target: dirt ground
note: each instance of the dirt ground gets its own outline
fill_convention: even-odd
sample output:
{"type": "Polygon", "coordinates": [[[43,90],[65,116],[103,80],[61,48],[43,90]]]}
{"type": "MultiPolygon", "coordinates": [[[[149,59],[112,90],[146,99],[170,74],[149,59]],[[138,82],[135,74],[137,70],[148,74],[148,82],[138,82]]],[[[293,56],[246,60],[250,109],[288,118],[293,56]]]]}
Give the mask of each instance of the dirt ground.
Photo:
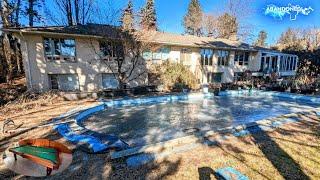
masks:
{"type": "MultiPolygon", "coordinates": [[[[192,150],[186,152],[173,154],[155,162],[136,168],[129,168],[126,166],[125,159],[115,160],[111,160],[109,154],[88,154],[74,148],[75,146],[67,142],[59,135],[49,127],[41,128],[35,126],[76,107],[93,103],[91,100],[71,101],[56,101],[54,100],[50,103],[44,103],[33,108],[23,110],[19,110],[12,114],[5,114],[17,123],[23,123],[22,127],[26,128],[26,130],[17,134],[13,134],[0,137],[0,149],[1,155],[5,148],[13,142],[26,138],[46,138],[64,143],[73,150],[73,161],[70,167],[62,173],[50,177],[50,179],[211,179],[215,179],[215,170],[221,168],[230,166],[252,179],[320,179],[320,120],[314,113],[298,116],[302,121],[285,125],[271,132],[261,132],[249,136],[236,138],[232,136],[216,145],[210,146],[202,145],[192,150]]],[[[0,179],[33,179],[30,177],[25,177],[14,173],[5,167],[1,157],[0,162],[0,179]]],[[[12,109],[1,112],[12,112],[12,109]]]]}

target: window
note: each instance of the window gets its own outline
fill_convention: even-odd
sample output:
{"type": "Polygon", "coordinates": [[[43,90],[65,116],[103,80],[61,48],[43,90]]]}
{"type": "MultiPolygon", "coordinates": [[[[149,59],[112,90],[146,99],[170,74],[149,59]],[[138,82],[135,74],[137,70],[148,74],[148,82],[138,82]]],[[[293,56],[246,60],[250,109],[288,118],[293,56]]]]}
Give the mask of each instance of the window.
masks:
{"type": "Polygon", "coordinates": [[[290,62],[291,58],[289,57],[287,57],[286,67],[286,71],[289,71],[290,67],[290,62]]]}
{"type": "Polygon", "coordinates": [[[50,86],[51,84],[51,89],[55,89],[63,91],[74,91],[79,90],[79,85],[78,76],[74,74],[51,74],[50,76],[49,74],[50,86]]]}
{"type": "Polygon", "coordinates": [[[265,65],[265,57],[261,57],[260,70],[258,71],[263,72],[265,65]]]}
{"type": "Polygon", "coordinates": [[[44,42],[45,54],[46,59],[51,60],[61,60],[74,61],[75,59],[76,52],[75,45],[75,40],[73,39],[64,39],[48,38],[44,38],[44,42]]]}
{"type": "Polygon", "coordinates": [[[142,54],[142,57],[146,60],[165,60],[169,59],[169,55],[171,50],[169,47],[162,47],[153,52],[149,50],[145,50],[142,54]]]}
{"type": "Polygon", "coordinates": [[[281,72],[283,69],[283,60],[284,60],[283,56],[280,56],[280,68],[279,66],[280,70],[281,72]]]}
{"type": "Polygon", "coordinates": [[[200,50],[201,60],[201,65],[211,65],[212,67],[213,61],[213,50],[211,49],[202,49],[200,50]]]}
{"type": "Polygon", "coordinates": [[[296,70],[297,66],[296,67],[297,62],[297,58],[295,56],[294,60],[293,67],[294,72],[296,70]]]}
{"type": "Polygon", "coordinates": [[[207,73],[207,82],[210,83],[221,83],[222,81],[222,74],[224,73],[207,73]]]}
{"type": "Polygon", "coordinates": [[[274,56],[270,59],[272,59],[271,64],[272,70],[275,71],[277,70],[277,60],[278,62],[277,58],[278,60],[277,56],[274,56]]]}
{"type": "Polygon", "coordinates": [[[124,57],[124,52],[123,45],[120,43],[114,43],[105,41],[101,41],[100,43],[99,41],[100,50],[102,55],[105,59],[112,60],[114,58],[123,59],[124,57]]]}
{"type": "Polygon", "coordinates": [[[240,65],[240,66],[244,65],[248,65],[250,53],[248,52],[244,52],[238,51],[240,52],[235,52],[234,61],[234,63],[240,65]]]}
{"type": "Polygon", "coordinates": [[[228,66],[229,64],[229,51],[227,51],[219,50],[218,53],[218,66],[228,66]]]}
{"type": "Polygon", "coordinates": [[[119,83],[115,76],[113,75],[115,74],[109,73],[105,73],[103,74],[102,75],[102,85],[103,89],[117,89],[119,85],[119,83]]]}

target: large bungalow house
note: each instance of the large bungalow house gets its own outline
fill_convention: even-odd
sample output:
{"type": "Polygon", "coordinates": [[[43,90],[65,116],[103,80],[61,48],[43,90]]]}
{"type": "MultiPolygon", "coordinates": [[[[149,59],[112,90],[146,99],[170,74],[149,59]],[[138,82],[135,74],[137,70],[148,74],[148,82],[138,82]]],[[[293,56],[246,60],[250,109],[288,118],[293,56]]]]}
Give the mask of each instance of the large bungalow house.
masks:
{"type": "MultiPolygon", "coordinates": [[[[120,55],[112,51],[118,47],[110,47],[105,43],[101,43],[100,38],[117,39],[115,31],[120,31],[117,27],[106,25],[89,24],[87,25],[82,25],[63,27],[10,28],[2,30],[13,34],[20,39],[24,67],[25,69],[28,88],[34,91],[43,92],[52,89],[59,89],[63,91],[70,91],[93,92],[104,89],[117,88],[118,83],[109,67],[97,60],[97,56],[96,49],[109,49],[107,55],[114,57],[120,55]]],[[[224,39],[219,39],[207,37],[200,37],[188,35],[181,35],[154,31],[151,33],[149,41],[160,46],[157,50],[143,52],[141,56],[148,64],[159,63],[166,61],[181,63],[189,67],[191,71],[195,74],[200,84],[213,83],[227,83],[232,82],[247,70],[251,71],[254,76],[267,76],[274,72],[281,76],[294,76],[297,69],[298,58],[296,55],[286,54],[266,48],[254,47],[241,42],[224,39]]],[[[144,75],[129,83],[129,87],[149,85],[148,75],[144,75]]],[[[147,66],[139,68],[149,68],[147,66]]]]}

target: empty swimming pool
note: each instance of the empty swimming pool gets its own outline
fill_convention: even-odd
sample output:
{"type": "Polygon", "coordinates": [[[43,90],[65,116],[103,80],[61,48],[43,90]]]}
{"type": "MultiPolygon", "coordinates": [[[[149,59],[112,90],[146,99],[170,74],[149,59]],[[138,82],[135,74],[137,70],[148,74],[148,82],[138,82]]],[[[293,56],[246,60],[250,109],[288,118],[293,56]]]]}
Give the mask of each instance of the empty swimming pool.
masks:
{"type": "Polygon", "coordinates": [[[142,105],[117,107],[109,107],[105,110],[94,114],[82,123],[86,128],[97,132],[109,134],[115,134],[133,146],[160,142],[174,138],[184,136],[189,132],[194,130],[201,131],[215,130],[223,128],[247,123],[268,118],[301,111],[304,110],[309,110],[320,105],[318,104],[304,101],[300,101],[284,98],[259,95],[244,96],[222,96],[205,98],[201,97],[171,102],[142,105]]]}

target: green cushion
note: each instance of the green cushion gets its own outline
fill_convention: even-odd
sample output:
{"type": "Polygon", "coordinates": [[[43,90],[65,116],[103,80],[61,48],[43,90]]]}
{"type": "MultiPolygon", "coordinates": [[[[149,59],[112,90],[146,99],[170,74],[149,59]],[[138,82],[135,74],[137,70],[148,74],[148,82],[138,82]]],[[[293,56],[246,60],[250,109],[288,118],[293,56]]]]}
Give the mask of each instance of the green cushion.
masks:
{"type": "Polygon", "coordinates": [[[16,148],[12,148],[13,151],[25,154],[29,154],[40,158],[48,160],[56,164],[58,163],[58,154],[56,149],[52,148],[39,147],[27,145],[23,146],[17,147],[16,148]]]}

